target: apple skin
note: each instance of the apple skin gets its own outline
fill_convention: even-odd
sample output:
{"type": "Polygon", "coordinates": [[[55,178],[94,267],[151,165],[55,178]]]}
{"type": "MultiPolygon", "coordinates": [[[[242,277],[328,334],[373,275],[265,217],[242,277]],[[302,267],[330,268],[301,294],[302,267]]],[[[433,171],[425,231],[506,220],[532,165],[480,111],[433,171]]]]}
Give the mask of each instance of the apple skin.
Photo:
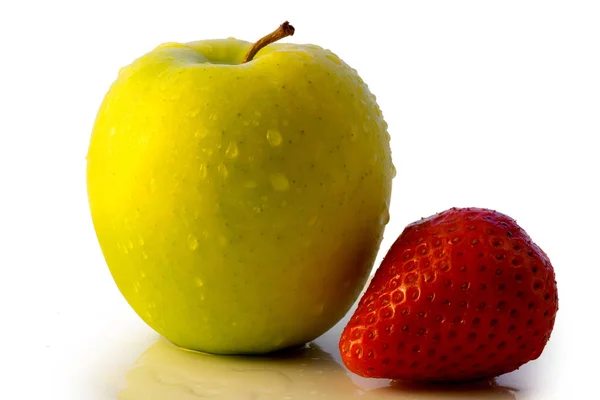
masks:
{"type": "Polygon", "coordinates": [[[357,298],[373,266],[387,220],[394,171],[387,127],[374,97],[357,73],[331,52],[314,45],[272,44],[261,50],[251,62],[240,63],[251,43],[234,39],[163,44],[122,69],[101,104],[92,133],[87,160],[88,198],[95,230],[108,267],[123,296],[146,323],[174,344],[188,349],[221,354],[265,353],[306,343],[324,333],[344,315],[357,298]]]}

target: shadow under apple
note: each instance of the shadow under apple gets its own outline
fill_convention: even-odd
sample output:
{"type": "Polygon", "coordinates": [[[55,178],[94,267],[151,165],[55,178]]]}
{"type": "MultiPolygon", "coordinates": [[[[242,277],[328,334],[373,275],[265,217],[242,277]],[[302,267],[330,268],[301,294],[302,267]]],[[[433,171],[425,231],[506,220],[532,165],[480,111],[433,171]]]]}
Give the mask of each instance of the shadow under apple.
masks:
{"type": "Polygon", "coordinates": [[[359,397],[363,392],[354,385],[343,368],[335,361],[332,356],[313,343],[300,348],[263,356],[222,356],[193,352],[181,349],[161,338],[151,345],[138,359],[133,367],[125,376],[126,386],[118,395],[120,400],[156,400],[161,399],[184,400],[208,397],[214,399],[295,399],[328,398],[342,399],[359,397]]]}

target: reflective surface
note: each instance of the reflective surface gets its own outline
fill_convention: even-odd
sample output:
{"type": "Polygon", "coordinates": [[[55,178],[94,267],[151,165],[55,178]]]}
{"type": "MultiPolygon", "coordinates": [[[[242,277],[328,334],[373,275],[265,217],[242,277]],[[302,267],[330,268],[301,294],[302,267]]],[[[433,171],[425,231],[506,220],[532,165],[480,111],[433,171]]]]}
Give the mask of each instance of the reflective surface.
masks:
{"type": "Polygon", "coordinates": [[[218,356],[187,351],[179,348],[159,337],[154,337],[133,363],[124,369],[119,383],[111,388],[120,400],[150,400],[167,399],[180,400],[205,399],[245,399],[252,400],[283,399],[287,400],[300,399],[461,399],[467,398],[486,399],[509,399],[552,398],[552,387],[535,373],[543,366],[544,358],[548,359],[553,351],[548,351],[541,359],[525,366],[520,370],[493,380],[459,385],[434,385],[361,378],[347,371],[341,362],[337,348],[337,341],[348,316],[329,332],[304,347],[263,357],[218,356]]]}
{"type": "Polygon", "coordinates": [[[437,386],[390,382],[384,380],[354,381],[332,356],[314,343],[306,347],[269,357],[225,357],[194,353],[180,349],[160,338],[144,352],[125,376],[126,385],[119,393],[119,399],[127,400],[150,399],[197,399],[202,398],[225,399],[346,399],[356,398],[367,399],[382,399],[386,398],[405,399],[465,398],[516,399],[517,388],[499,385],[495,381],[457,386],[437,386]]]}

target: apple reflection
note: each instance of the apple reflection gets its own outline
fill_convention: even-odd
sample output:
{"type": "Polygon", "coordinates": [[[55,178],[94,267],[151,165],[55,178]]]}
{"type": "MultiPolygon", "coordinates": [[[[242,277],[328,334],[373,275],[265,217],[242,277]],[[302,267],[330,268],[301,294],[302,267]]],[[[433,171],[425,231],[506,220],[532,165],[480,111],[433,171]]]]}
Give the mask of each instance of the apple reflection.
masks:
{"type": "Polygon", "coordinates": [[[183,400],[203,398],[220,399],[274,399],[351,398],[359,396],[363,392],[353,385],[345,370],[327,353],[315,344],[310,344],[304,347],[263,357],[253,356],[221,356],[192,352],[181,349],[163,339],[159,339],[141,355],[134,366],[126,375],[126,386],[119,394],[120,400],[156,400],[160,399],[183,400]]]}

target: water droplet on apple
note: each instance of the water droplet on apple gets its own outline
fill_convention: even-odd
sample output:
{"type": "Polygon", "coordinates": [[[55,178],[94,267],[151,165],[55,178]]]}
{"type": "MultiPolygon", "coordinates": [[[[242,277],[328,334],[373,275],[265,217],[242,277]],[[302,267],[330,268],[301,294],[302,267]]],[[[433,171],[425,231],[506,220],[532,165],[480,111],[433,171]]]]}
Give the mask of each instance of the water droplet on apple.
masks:
{"type": "Polygon", "coordinates": [[[138,243],[140,246],[144,246],[145,244],[145,242],[142,236],[140,235],[138,235],[138,243]]]}
{"type": "Polygon", "coordinates": [[[326,59],[327,58],[335,63],[335,64],[340,65],[342,64],[341,60],[335,54],[331,53],[331,54],[326,55],[326,59]]]}
{"type": "Polygon", "coordinates": [[[198,245],[198,241],[196,237],[193,233],[190,233],[188,236],[188,246],[190,250],[194,251],[197,249],[198,245]]]}
{"type": "Polygon", "coordinates": [[[352,125],[350,129],[350,138],[352,142],[355,142],[358,138],[358,128],[354,125],[352,125]]]}
{"type": "Polygon", "coordinates": [[[221,175],[223,178],[227,178],[229,174],[228,168],[227,168],[225,164],[222,163],[218,166],[218,170],[221,175]]]}
{"type": "Polygon", "coordinates": [[[270,129],[268,130],[267,131],[267,139],[270,145],[274,147],[280,146],[282,142],[282,138],[281,134],[278,130],[274,129],[270,129]]]}
{"type": "Polygon", "coordinates": [[[199,113],[199,109],[194,109],[188,113],[188,116],[192,118],[196,117],[199,113]]]}
{"type": "Polygon", "coordinates": [[[392,178],[396,177],[397,173],[396,167],[392,164],[392,178]]]}
{"type": "MultiPolygon", "coordinates": [[[[142,253],[142,258],[145,260],[149,259],[148,258],[148,256],[146,252],[144,250],[142,253]]],[[[142,273],[142,277],[145,277],[145,275],[146,274],[142,273]]]]}
{"type": "Polygon", "coordinates": [[[247,181],[244,183],[244,187],[250,189],[255,188],[257,187],[257,183],[254,181],[247,181]]]}
{"type": "Polygon", "coordinates": [[[207,135],[207,131],[203,129],[199,129],[194,132],[194,136],[197,138],[205,138],[207,135]]]}
{"type": "Polygon", "coordinates": [[[237,157],[239,153],[238,148],[236,142],[234,142],[232,141],[228,146],[226,152],[226,156],[231,159],[233,159],[237,157]]]}
{"type": "Polygon", "coordinates": [[[200,164],[199,171],[199,178],[201,179],[205,179],[207,175],[207,168],[206,164],[200,164]]]}
{"type": "Polygon", "coordinates": [[[218,237],[219,244],[223,247],[225,247],[228,243],[228,241],[226,237],[222,235],[218,237]]]}
{"type": "Polygon", "coordinates": [[[111,127],[109,130],[109,134],[111,137],[115,135],[116,133],[116,129],[115,127],[111,127]]]}
{"type": "Polygon", "coordinates": [[[140,282],[138,281],[137,280],[134,284],[134,291],[135,293],[139,293],[141,286],[140,282]]]}
{"type": "Polygon", "coordinates": [[[218,120],[218,115],[216,114],[210,114],[209,116],[209,120],[214,121],[218,120]]]}
{"type": "Polygon", "coordinates": [[[176,42],[166,42],[159,44],[157,47],[157,49],[168,48],[183,46],[176,42]],[[180,46],[177,46],[178,45],[180,46]]]}
{"type": "Polygon", "coordinates": [[[385,207],[380,217],[380,221],[381,225],[387,225],[390,219],[390,216],[389,211],[387,207],[385,207]]]}
{"type": "Polygon", "coordinates": [[[204,284],[201,278],[200,277],[196,277],[194,281],[196,286],[201,287],[204,285],[204,284]]]}
{"type": "Polygon", "coordinates": [[[313,58],[313,56],[304,50],[303,49],[299,49],[296,51],[288,53],[291,54],[289,55],[293,54],[298,56],[301,60],[306,61],[311,61],[313,58]]]}
{"type": "Polygon", "coordinates": [[[271,184],[274,190],[279,191],[285,191],[289,189],[289,182],[286,176],[280,173],[273,173],[270,177],[271,184]]]}
{"type": "Polygon", "coordinates": [[[322,302],[315,307],[314,312],[315,315],[322,315],[322,314],[324,310],[324,305],[322,302]]]}
{"type": "Polygon", "coordinates": [[[150,193],[155,193],[156,189],[156,182],[155,178],[151,178],[149,184],[150,193]]]}
{"type": "Polygon", "coordinates": [[[318,216],[313,216],[313,217],[309,219],[308,224],[308,226],[313,226],[317,223],[318,219],[318,216]]]}

